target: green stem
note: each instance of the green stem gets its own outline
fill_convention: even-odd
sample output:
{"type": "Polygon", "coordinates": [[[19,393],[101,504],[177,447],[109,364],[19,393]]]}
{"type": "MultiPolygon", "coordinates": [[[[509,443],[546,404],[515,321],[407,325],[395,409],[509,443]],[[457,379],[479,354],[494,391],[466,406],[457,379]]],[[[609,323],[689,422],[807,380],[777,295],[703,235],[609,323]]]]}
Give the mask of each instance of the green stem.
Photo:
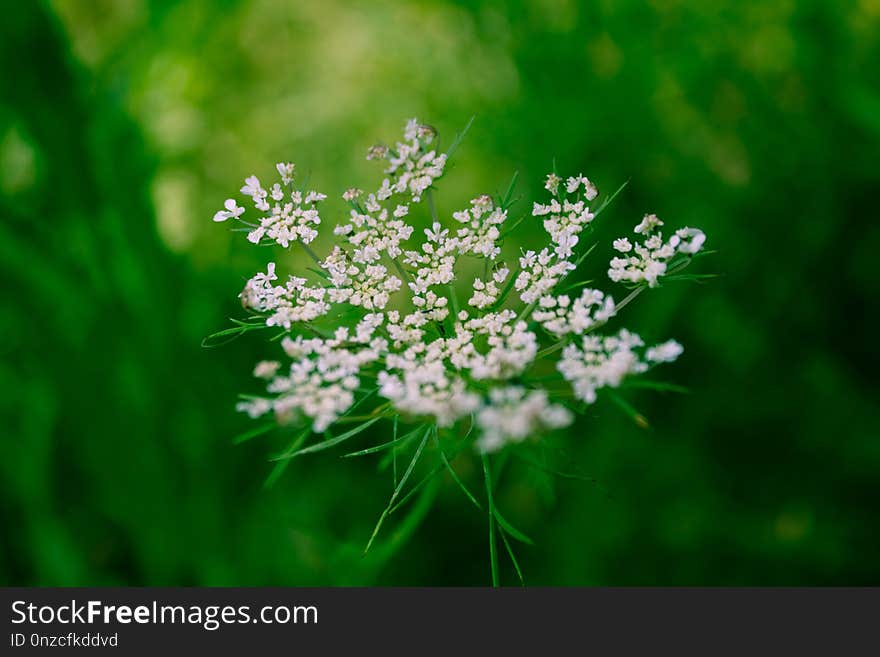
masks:
{"type": "Polygon", "coordinates": [[[426,192],[426,199],[429,210],[431,216],[432,222],[439,222],[437,213],[433,198],[432,189],[428,188],[426,192]]]}
{"type": "Polygon", "coordinates": [[[409,274],[402,265],[397,258],[392,258],[391,261],[397,270],[400,274],[404,281],[407,285],[411,280],[409,274]]]}
{"type": "Polygon", "coordinates": [[[454,285],[452,282],[447,285],[450,296],[449,298],[452,307],[453,321],[453,325],[456,320],[459,310],[458,301],[454,285]]]}
{"type": "Polygon", "coordinates": [[[558,341],[552,345],[540,351],[536,355],[535,360],[539,359],[552,354],[562,349],[567,343],[563,341],[558,341]]]}
{"type": "Polygon", "coordinates": [[[615,312],[623,308],[636,298],[647,286],[641,286],[630,292],[620,303],[615,305],[615,312]]]}
{"type": "Polygon", "coordinates": [[[321,265],[321,261],[312,249],[306,244],[300,240],[297,241],[303,248],[306,252],[316,264],[321,265]]]}
{"type": "Polygon", "coordinates": [[[515,281],[521,270],[518,267],[517,270],[508,274],[509,277],[505,287],[501,293],[493,306],[493,309],[498,308],[504,303],[507,297],[515,285],[515,281]]]}
{"type": "Polygon", "coordinates": [[[517,322],[527,318],[538,303],[538,301],[534,301],[526,306],[517,318],[517,322]]]}
{"type": "Polygon", "coordinates": [[[495,535],[495,509],[492,488],[492,483],[488,456],[483,453],[482,458],[489,514],[489,538],[490,560],[492,583],[493,587],[499,587],[499,573],[497,547],[495,535]]]}

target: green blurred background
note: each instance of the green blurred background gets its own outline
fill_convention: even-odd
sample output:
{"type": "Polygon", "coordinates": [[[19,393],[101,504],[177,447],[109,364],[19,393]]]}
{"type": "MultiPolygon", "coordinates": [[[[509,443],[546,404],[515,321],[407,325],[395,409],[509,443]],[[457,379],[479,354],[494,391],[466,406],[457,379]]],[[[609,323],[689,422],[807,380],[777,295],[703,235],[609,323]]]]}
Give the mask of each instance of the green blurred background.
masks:
{"type": "MultiPolygon", "coordinates": [[[[626,392],[652,424],[643,431],[609,403],[599,403],[559,445],[566,467],[596,478],[597,484],[512,471],[499,483],[498,500],[507,517],[537,541],[518,550],[528,585],[880,584],[880,434],[878,430],[877,329],[880,163],[880,1],[680,1],[370,2],[56,0],[6,3],[0,35],[3,83],[0,92],[0,264],[4,293],[0,316],[0,583],[24,585],[444,585],[489,583],[485,522],[448,480],[422,525],[363,559],[362,548],[390,492],[391,478],[371,461],[339,461],[337,452],[295,462],[271,489],[262,488],[276,444],[264,438],[233,446],[231,439],[250,425],[232,410],[238,392],[255,389],[249,375],[253,362],[273,353],[260,339],[241,339],[222,349],[201,349],[200,340],[240,314],[235,294],[268,255],[210,222],[212,215],[250,173],[271,177],[275,161],[292,159],[333,197],[352,184],[369,188],[378,173],[361,155],[376,139],[392,140],[410,115],[434,124],[448,140],[474,113],[478,117],[442,186],[439,205],[447,214],[478,193],[501,189],[519,169],[523,192],[534,195],[554,156],[561,171],[586,173],[608,192],[629,178],[629,186],[603,218],[602,240],[627,232],[648,209],[675,225],[701,225],[719,253],[698,266],[722,276],[704,285],[677,283],[644,296],[627,310],[627,323],[650,339],[679,338],[687,352],[664,376],[691,389],[691,395],[626,392]]],[[[471,459],[456,463],[472,488],[480,484],[471,459]]],[[[516,581],[505,563],[504,582],[516,581]]]]}

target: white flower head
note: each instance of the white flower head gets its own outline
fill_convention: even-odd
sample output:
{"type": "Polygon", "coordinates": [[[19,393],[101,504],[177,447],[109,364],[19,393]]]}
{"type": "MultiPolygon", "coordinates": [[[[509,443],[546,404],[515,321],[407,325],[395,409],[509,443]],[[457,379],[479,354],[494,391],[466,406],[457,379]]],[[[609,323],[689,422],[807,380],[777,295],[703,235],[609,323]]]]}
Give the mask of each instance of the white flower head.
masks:
{"type": "Polygon", "coordinates": [[[660,279],[667,274],[670,261],[678,254],[692,255],[702,250],[706,237],[702,230],[690,228],[678,229],[668,240],[664,240],[663,235],[658,229],[665,224],[653,214],[647,214],[634,229],[634,234],[643,236],[643,242],[634,244],[626,237],[614,240],[613,248],[625,257],[614,256],[609,263],[608,276],[612,281],[636,284],[646,283],[650,287],[657,287],[660,279]]]}
{"type": "Polygon", "coordinates": [[[521,442],[543,430],[561,428],[569,425],[573,420],[573,414],[563,406],[551,403],[546,392],[541,390],[527,391],[519,385],[493,389],[489,395],[488,403],[479,410],[476,420],[481,430],[481,435],[478,445],[483,452],[496,452],[508,443],[521,442]]]}
{"type": "MultiPolygon", "coordinates": [[[[447,164],[434,128],[413,119],[407,121],[400,142],[370,147],[366,158],[382,160],[384,169],[369,192],[351,186],[341,196],[349,205],[343,220],[324,235],[334,241],[322,253],[317,240],[324,223],[319,208],[327,196],[317,190],[293,189],[295,165],[282,162],[275,166],[281,180],[264,187],[257,176],[248,176],[240,193],[250,197],[258,217],[247,222],[249,242],[297,249],[286,273],[272,261],[248,280],[239,297],[248,314],[241,331],[265,324],[280,341],[280,359],[259,361],[252,372],[266,388],[263,396],[250,396],[236,407],[253,418],[271,414],[279,424],[306,424],[317,432],[336,432],[336,422],[373,393],[381,400],[382,414],[395,415],[399,421],[431,425],[437,430],[466,422],[475,428],[474,446],[482,452],[495,452],[573,423],[575,406],[594,403],[603,389],[616,387],[656,365],[678,359],[684,348],[673,339],[647,348],[638,334],[615,325],[619,308],[610,294],[588,286],[575,269],[589,248],[595,214],[588,205],[599,194],[594,184],[582,174],[563,178],[552,172],[545,179],[545,199],[531,205],[531,216],[542,225],[545,236],[516,255],[506,243],[508,211],[485,193],[476,196],[448,217],[413,208],[432,193],[447,164]],[[557,372],[556,385],[543,385],[547,372],[557,372]],[[304,266],[306,256],[318,264],[304,266]]],[[[612,281],[654,288],[668,271],[676,271],[704,248],[706,237],[700,229],[685,227],[664,238],[661,221],[650,213],[635,228],[632,236],[615,239],[608,274],[612,281]]],[[[246,210],[229,198],[213,218],[217,223],[240,218],[246,210]]]]}
{"type": "Polygon", "coordinates": [[[646,359],[651,362],[660,363],[672,362],[678,358],[684,351],[683,346],[675,340],[670,340],[666,342],[650,348],[646,351],[646,359]]]}

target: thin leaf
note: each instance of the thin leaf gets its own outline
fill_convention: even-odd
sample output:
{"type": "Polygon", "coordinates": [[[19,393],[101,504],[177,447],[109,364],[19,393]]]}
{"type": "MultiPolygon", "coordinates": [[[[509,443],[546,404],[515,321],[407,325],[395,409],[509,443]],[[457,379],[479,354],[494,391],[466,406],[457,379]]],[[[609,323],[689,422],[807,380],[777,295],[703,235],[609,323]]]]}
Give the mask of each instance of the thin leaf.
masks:
{"type": "Polygon", "coordinates": [[[436,480],[433,485],[427,487],[422,493],[417,501],[400,521],[396,523],[394,530],[390,534],[389,539],[381,545],[374,548],[370,555],[376,562],[382,563],[390,559],[393,555],[413,533],[427,514],[432,505],[438,489],[436,480]]]}
{"type": "Polygon", "coordinates": [[[470,129],[477,115],[473,115],[462,130],[456,135],[446,153],[448,159],[449,159],[458,147],[470,129]]]}
{"type": "MultiPolygon", "coordinates": [[[[412,496],[422,487],[430,481],[443,470],[443,464],[441,460],[441,463],[435,466],[411,489],[389,510],[389,515],[395,513],[397,509],[405,505],[412,496]]],[[[461,441],[449,455],[453,458],[465,447],[465,442],[461,441]]]]}
{"type": "Polygon", "coordinates": [[[574,268],[562,276],[560,283],[566,279],[572,272],[577,270],[580,266],[583,261],[589,256],[598,245],[598,242],[592,245],[582,254],[578,258],[575,262],[574,268]]]}
{"type": "MultiPolygon", "coordinates": [[[[277,481],[289,465],[290,459],[278,461],[263,484],[264,488],[269,488],[277,481]]],[[[299,434],[293,440],[285,452],[295,452],[305,441],[311,433],[311,427],[307,427],[299,434]]]]}
{"type": "Polygon", "coordinates": [[[689,394],[692,392],[686,387],[664,382],[658,382],[639,379],[635,379],[624,383],[622,387],[633,388],[643,388],[655,390],[663,392],[670,392],[682,394],[689,394]]]}
{"type": "Polygon", "coordinates": [[[675,281],[679,280],[684,281],[691,281],[698,282],[709,279],[719,278],[720,274],[674,274],[676,275],[666,276],[664,280],[671,281],[675,281]]]}
{"type": "MultiPolygon", "coordinates": [[[[392,449],[393,473],[393,486],[396,487],[397,483],[397,449],[396,447],[392,449]]],[[[397,436],[398,429],[399,415],[396,415],[394,419],[393,426],[393,439],[396,440],[397,436]]]]}
{"type": "Polygon", "coordinates": [[[467,440],[473,431],[475,424],[475,415],[471,412],[470,417],[471,421],[468,430],[465,435],[462,439],[463,441],[467,440]]]}
{"type": "Polygon", "coordinates": [[[381,414],[369,413],[371,414],[355,416],[355,415],[344,417],[340,417],[335,424],[340,424],[365,421],[373,419],[386,419],[394,417],[396,416],[392,414],[381,414]]]}
{"type": "Polygon", "coordinates": [[[522,586],[525,586],[523,575],[511,545],[503,531],[501,535],[502,540],[522,586]]]}
{"type": "Polygon", "coordinates": [[[438,216],[436,208],[433,198],[432,188],[428,188],[425,193],[425,197],[429,210],[429,212],[432,222],[438,222],[438,216]]]}
{"type": "Polygon", "coordinates": [[[517,455],[517,459],[537,470],[563,478],[578,480],[595,484],[598,482],[595,478],[584,475],[557,470],[523,457],[517,455]]]}
{"type": "Polygon", "coordinates": [[[483,511],[482,507],[459,477],[449,461],[444,451],[440,445],[436,427],[434,429],[434,440],[441,457],[441,460],[455,482],[461,489],[467,498],[475,505],[478,510],[483,511]]]}
{"type": "Polygon", "coordinates": [[[447,286],[449,293],[449,300],[451,304],[452,310],[452,316],[455,317],[458,315],[459,307],[457,295],[454,283],[450,282],[447,286]]]}
{"type": "Polygon", "coordinates": [[[710,250],[702,250],[697,253],[690,256],[695,259],[719,253],[719,249],[714,249],[710,250]]]}
{"type": "Polygon", "coordinates": [[[517,277],[520,271],[518,266],[517,270],[511,274],[508,273],[509,279],[505,287],[491,308],[497,308],[502,305],[513,288],[517,277]]]}
{"type": "Polygon", "coordinates": [[[587,280],[576,283],[574,283],[569,286],[565,287],[563,291],[568,292],[575,289],[589,285],[595,281],[592,279],[587,280]]]}
{"type": "Polygon", "coordinates": [[[265,324],[253,325],[243,324],[239,326],[218,331],[204,338],[201,343],[202,348],[215,348],[227,344],[249,331],[258,329],[267,328],[265,324]],[[214,339],[228,337],[228,339],[217,342],[214,339]]]}
{"type": "Polygon", "coordinates": [[[368,552],[376,537],[385,519],[388,515],[390,510],[412,472],[426,444],[430,434],[430,426],[426,431],[424,436],[400,482],[394,491],[388,504],[378,520],[364,551],[365,555],[368,552]]]}
{"type": "Polygon", "coordinates": [[[502,240],[509,235],[527,218],[531,216],[529,213],[523,213],[519,218],[515,220],[513,224],[509,226],[503,231],[499,237],[500,240],[502,240]]]}
{"type": "Polygon", "coordinates": [[[598,243],[594,243],[589,249],[580,256],[575,263],[575,268],[579,267],[584,260],[591,254],[593,250],[597,247],[598,243]]]}
{"type": "Polygon", "coordinates": [[[594,214],[594,218],[598,216],[616,197],[628,184],[630,180],[626,180],[610,197],[606,198],[594,214]]]}
{"type": "MultiPolygon", "coordinates": [[[[395,437],[391,441],[362,450],[345,454],[340,458],[348,458],[366,455],[376,453],[408,440],[424,427],[421,426],[399,438],[395,437]]],[[[396,433],[396,419],[395,421],[395,435],[396,433]]]]}
{"type": "Polygon", "coordinates": [[[515,186],[519,176],[519,172],[517,169],[514,173],[506,191],[501,201],[501,207],[506,209],[510,206],[512,197],[515,186]]]}
{"type": "Polygon", "coordinates": [[[630,404],[620,396],[615,393],[611,392],[609,394],[610,399],[630,417],[636,425],[643,429],[649,429],[650,425],[647,419],[630,404]]]}
{"type": "Polygon", "coordinates": [[[388,515],[392,515],[400,508],[406,505],[409,500],[427,484],[435,478],[443,469],[442,463],[435,466],[414,486],[388,510],[388,515]]]}
{"type": "Polygon", "coordinates": [[[534,545],[534,541],[522,532],[509,523],[501,514],[499,510],[495,506],[494,511],[494,515],[502,529],[513,538],[528,545],[534,545]]]}
{"type": "Polygon", "coordinates": [[[441,458],[452,478],[466,496],[474,505],[478,510],[483,511],[483,507],[461,480],[454,469],[443,451],[441,449],[441,458]]]}
{"type": "Polygon", "coordinates": [[[345,413],[343,413],[342,417],[346,417],[350,414],[356,409],[378,392],[378,388],[372,388],[366,395],[359,400],[354,403],[345,413]]]}
{"type": "Polygon", "coordinates": [[[239,444],[268,432],[277,427],[277,423],[273,421],[248,430],[236,436],[232,440],[233,444],[239,444]]]}
{"type": "Polygon", "coordinates": [[[289,452],[283,455],[277,457],[272,460],[282,460],[291,459],[306,454],[313,453],[325,450],[335,446],[361,432],[376,422],[384,418],[380,417],[376,417],[338,436],[307,447],[303,448],[291,453],[289,452]]]}

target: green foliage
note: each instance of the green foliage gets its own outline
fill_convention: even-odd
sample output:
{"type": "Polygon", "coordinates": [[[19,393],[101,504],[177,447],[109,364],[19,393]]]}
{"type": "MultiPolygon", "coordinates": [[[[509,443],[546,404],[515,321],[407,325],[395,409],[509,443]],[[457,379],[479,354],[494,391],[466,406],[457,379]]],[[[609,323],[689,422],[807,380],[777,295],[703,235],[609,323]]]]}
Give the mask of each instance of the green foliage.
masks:
{"type": "MultiPolygon", "coordinates": [[[[368,12],[353,3],[226,2],[57,2],[11,4],[4,13],[0,54],[7,83],[0,90],[0,262],[5,291],[0,313],[0,424],[0,583],[53,585],[486,584],[486,530],[491,532],[493,570],[499,583],[560,584],[877,584],[878,387],[871,304],[880,294],[876,213],[880,14],[871,2],[554,2],[494,5],[465,2],[376,3],[368,12]],[[455,166],[443,181],[443,203],[466,198],[474,189],[497,190],[516,218],[528,211],[516,197],[535,198],[552,152],[561,172],[582,171],[607,191],[628,180],[594,235],[603,245],[630,230],[646,207],[675,224],[700,225],[717,255],[638,299],[624,311],[649,339],[679,338],[687,350],[662,383],[635,382],[594,406],[568,434],[491,468],[490,482],[477,455],[424,433],[400,437],[392,423],[356,419],[344,448],[271,463],[268,458],[302,450],[307,433],[256,429],[231,406],[263,343],[243,324],[215,337],[224,350],[202,349],[201,339],[243,312],[230,292],[263,262],[209,221],[229,183],[271,162],[294,158],[332,196],[370,171],[349,148],[397,131],[402,118],[418,115],[450,137],[476,115],[455,166]],[[362,550],[383,507],[387,518],[365,558],[362,550]],[[652,418],[649,432],[633,422],[634,413],[652,418]]],[[[593,280],[604,278],[602,247],[585,260],[593,280]]],[[[538,235],[526,216],[516,234],[538,235]]],[[[286,264],[313,266],[304,253],[286,264]]]]}

